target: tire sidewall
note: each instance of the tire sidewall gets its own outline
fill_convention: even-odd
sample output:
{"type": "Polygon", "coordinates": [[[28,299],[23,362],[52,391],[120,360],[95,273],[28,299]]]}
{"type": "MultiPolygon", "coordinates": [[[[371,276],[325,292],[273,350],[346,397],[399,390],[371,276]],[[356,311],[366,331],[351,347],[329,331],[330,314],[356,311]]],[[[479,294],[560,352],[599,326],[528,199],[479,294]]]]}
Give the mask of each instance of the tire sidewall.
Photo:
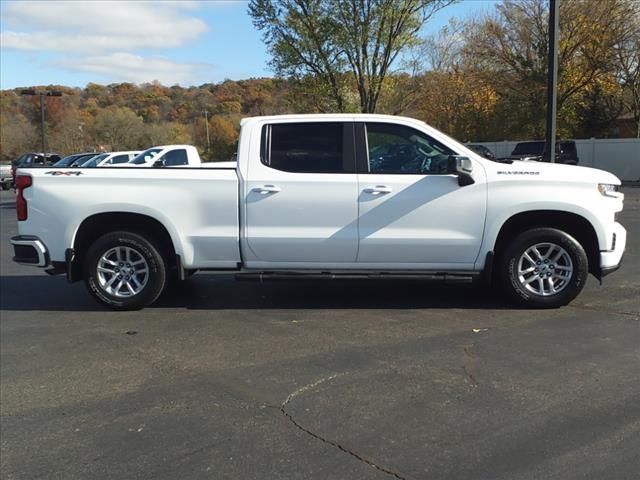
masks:
{"type": "Polygon", "coordinates": [[[510,246],[506,249],[501,268],[503,280],[503,286],[515,300],[524,305],[539,308],[556,308],[567,304],[577,296],[585,285],[588,274],[588,260],[584,250],[577,240],[565,232],[557,229],[547,228],[538,228],[524,232],[518,236],[510,246]],[[521,285],[518,276],[518,262],[523,253],[533,245],[545,242],[553,243],[563,248],[570,255],[573,265],[573,272],[568,284],[560,293],[550,296],[541,296],[527,290],[521,285]]]}
{"type": "Polygon", "coordinates": [[[156,246],[150,241],[141,235],[131,232],[122,231],[109,233],[99,238],[88,250],[84,263],[84,275],[85,283],[90,293],[101,303],[113,309],[120,310],[128,310],[139,309],[149,305],[155,301],[163,291],[166,281],[166,274],[165,263],[156,246]],[[148,264],[149,276],[147,283],[141,292],[131,297],[122,298],[111,295],[101,287],[96,276],[99,259],[110,249],[119,246],[126,246],[134,249],[142,255],[148,264]]]}

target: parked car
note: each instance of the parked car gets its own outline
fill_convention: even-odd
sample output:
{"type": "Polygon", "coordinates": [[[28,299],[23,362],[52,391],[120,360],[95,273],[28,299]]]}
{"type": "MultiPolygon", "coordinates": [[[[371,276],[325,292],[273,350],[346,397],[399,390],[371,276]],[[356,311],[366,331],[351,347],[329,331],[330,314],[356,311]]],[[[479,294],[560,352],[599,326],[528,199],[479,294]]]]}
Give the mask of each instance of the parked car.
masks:
{"type": "Polygon", "coordinates": [[[138,151],[112,152],[105,157],[99,159],[92,159],[89,165],[82,165],[85,167],[90,167],[94,166],[99,167],[106,167],[128,163],[141,153],[139,150],[138,151]]]}
{"type": "Polygon", "coordinates": [[[626,244],[626,230],[615,219],[624,206],[619,179],[610,173],[590,168],[533,162],[498,163],[486,159],[442,133],[417,120],[395,116],[330,114],[257,117],[242,120],[236,168],[205,168],[51,169],[21,169],[17,178],[18,236],[12,238],[17,263],[47,267],[52,274],[66,274],[69,281],[83,280],[97,301],[113,309],[137,309],[154,303],[171,277],[183,279],[191,272],[202,269],[252,279],[320,277],[406,277],[474,279],[499,285],[505,295],[529,307],[548,308],[567,304],[581,292],[589,272],[600,279],[619,267],[626,244]],[[397,145],[406,145],[400,158],[397,145]]]}
{"type": "Polygon", "coordinates": [[[128,167],[175,167],[179,166],[194,167],[200,167],[202,162],[196,148],[189,145],[167,145],[163,146],[158,146],[150,148],[140,153],[129,162],[119,166],[128,167]]]}
{"type": "Polygon", "coordinates": [[[12,168],[10,163],[5,164],[0,164],[0,186],[3,190],[7,190],[11,187],[13,183],[12,168]]]}
{"type": "Polygon", "coordinates": [[[495,160],[496,158],[493,152],[487,147],[483,145],[479,144],[467,144],[466,146],[470,149],[474,151],[476,153],[490,160],[495,160]]]}
{"type": "Polygon", "coordinates": [[[17,169],[24,167],[41,167],[50,166],[60,160],[60,155],[53,153],[47,153],[46,155],[42,153],[29,152],[22,155],[17,159],[13,160],[11,164],[12,186],[15,186],[15,178],[17,169]]]}
{"type": "Polygon", "coordinates": [[[123,151],[119,152],[111,152],[98,155],[90,159],[81,165],[83,167],[97,167],[120,166],[131,161],[136,156],[141,152],[139,151],[123,151]]]}
{"type": "MultiPolygon", "coordinates": [[[[514,149],[508,159],[515,160],[527,160],[544,161],[545,149],[545,141],[529,141],[517,143],[514,149]]],[[[569,141],[565,140],[556,142],[555,163],[560,163],[564,164],[577,165],[579,160],[575,141],[569,141]]]]}
{"type": "Polygon", "coordinates": [[[95,152],[87,152],[85,153],[79,153],[73,154],[63,158],[52,165],[52,166],[60,168],[65,167],[70,167],[77,166],[82,163],[99,154],[95,152]]]}
{"type": "Polygon", "coordinates": [[[51,165],[60,160],[61,157],[57,154],[53,153],[48,153],[45,155],[41,153],[34,153],[26,153],[21,156],[17,159],[12,162],[12,166],[15,168],[25,167],[42,166],[47,166],[51,165]]]}

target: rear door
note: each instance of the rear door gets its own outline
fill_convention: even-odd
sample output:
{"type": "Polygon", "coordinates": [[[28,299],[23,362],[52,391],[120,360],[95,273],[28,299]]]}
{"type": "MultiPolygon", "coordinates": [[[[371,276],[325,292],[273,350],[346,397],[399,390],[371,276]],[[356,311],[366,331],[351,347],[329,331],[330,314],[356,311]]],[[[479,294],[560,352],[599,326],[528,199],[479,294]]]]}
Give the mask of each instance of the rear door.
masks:
{"type": "Polygon", "coordinates": [[[486,177],[481,165],[474,160],[474,184],[461,187],[456,176],[447,173],[447,158],[458,153],[422,131],[409,126],[382,122],[357,123],[359,157],[366,156],[358,162],[365,171],[359,175],[359,250],[357,260],[365,269],[383,265],[397,269],[472,269],[481,245],[486,211],[486,177]]]}
{"type": "Polygon", "coordinates": [[[249,268],[285,267],[316,268],[355,262],[358,248],[357,221],[358,196],[354,149],[353,123],[342,121],[308,121],[304,122],[277,122],[262,126],[259,157],[250,159],[245,201],[247,242],[248,249],[245,262],[249,268]]]}

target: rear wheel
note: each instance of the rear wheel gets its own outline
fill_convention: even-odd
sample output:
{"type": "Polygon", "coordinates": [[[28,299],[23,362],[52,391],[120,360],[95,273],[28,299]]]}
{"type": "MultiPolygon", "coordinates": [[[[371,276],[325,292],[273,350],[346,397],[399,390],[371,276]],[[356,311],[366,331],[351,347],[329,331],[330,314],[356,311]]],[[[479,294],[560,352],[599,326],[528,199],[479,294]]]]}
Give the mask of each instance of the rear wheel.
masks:
{"type": "Polygon", "coordinates": [[[163,291],[166,281],[166,269],[165,262],[157,247],[151,241],[139,234],[126,231],[120,231],[106,234],[95,241],[88,251],[84,263],[84,275],[85,283],[91,294],[101,303],[113,309],[120,310],[129,310],[140,309],[153,303],[163,291]]]}
{"type": "Polygon", "coordinates": [[[506,249],[500,263],[500,273],[503,288],[513,299],[526,306],[538,308],[553,308],[565,305],[575,298],[583,288],[588,274],[588,260],[583,247],[572,237],[561,230],[550,228],[537,228],[520,233],[506,249]]]}

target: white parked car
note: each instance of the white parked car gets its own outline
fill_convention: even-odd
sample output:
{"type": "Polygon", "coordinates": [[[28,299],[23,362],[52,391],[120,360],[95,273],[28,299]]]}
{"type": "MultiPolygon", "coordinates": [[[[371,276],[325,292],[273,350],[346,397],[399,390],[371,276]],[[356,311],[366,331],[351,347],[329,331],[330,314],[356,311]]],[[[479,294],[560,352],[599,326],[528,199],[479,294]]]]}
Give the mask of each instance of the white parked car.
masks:
{"type": "Polygon", "coordinates": [[[120,166],[133,167],[199,167],[202,163],[196,148],[190,145],[166,145],[164,146],[158,146],[150,148],[140,153],[129,162],[120,166]]]}
{"type": "Polygon", "coordinates": [[[98,167],[119,166],[129,162],[138,155],[141,151],[121,151],[117,152],[111,152],[99,154],[83,163],[80,167],[98,167]]]}
{"type": "MultiPolygon", "coordinates": [[[[271,276],[380,277],[470,278],[498,284],[506,295],[530,307],[559,307],[580,294],[589,273],[601,278],[619,267],[626,243],[626,230],[615,219],[624,206],[619,179],[606,171],[566,165],[516,161],[496,162],[483,157],[421,121],[396,116],[335,114],[258,117],[243,120],[235,168],[23,169],[17,173],[18,236],[12,238],[16,262],[50,268],[50,273],[66,273],[68,281],[84,280],[93,297],[113,309],[137,309],[155,302],[172,275],[183,278],[191,271],[206,270],[266,279],[271,276]]],[[[163,158],[163,146],[146,164],[163,158]]]]}

